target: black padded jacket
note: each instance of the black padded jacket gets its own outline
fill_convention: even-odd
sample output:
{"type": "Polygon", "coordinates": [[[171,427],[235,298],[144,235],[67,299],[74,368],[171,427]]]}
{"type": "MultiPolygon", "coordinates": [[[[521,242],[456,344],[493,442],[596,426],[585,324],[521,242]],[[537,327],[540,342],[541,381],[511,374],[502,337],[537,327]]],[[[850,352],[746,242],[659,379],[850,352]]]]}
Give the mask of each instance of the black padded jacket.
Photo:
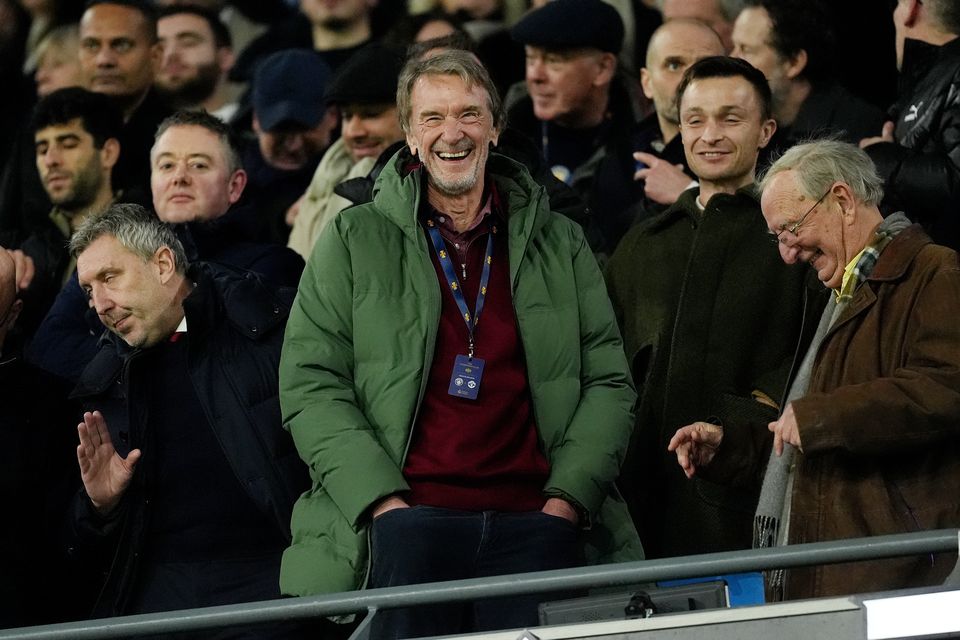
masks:
{"type": "Polygon", "coordinates": [[[890,114],[895,123],[894,143],[878,143],[866,148],[885,182],[884,212],[903,209],[911,219],[922,224],[936,243],[960,249],[960,38],[941,47],[914,40],[906,40],[900,83],[900,99],[891,109],[890,114]]]}

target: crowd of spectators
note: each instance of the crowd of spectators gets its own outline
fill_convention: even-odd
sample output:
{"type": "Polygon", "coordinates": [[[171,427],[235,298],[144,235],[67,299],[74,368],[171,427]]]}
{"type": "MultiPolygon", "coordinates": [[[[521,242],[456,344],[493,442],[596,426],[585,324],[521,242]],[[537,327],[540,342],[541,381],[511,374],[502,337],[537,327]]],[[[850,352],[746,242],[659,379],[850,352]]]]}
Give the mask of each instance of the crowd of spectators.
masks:
{"type": "MultiPolygon", "coordinates": [[[[0,374],[4,392],[2,489],[11,519],[0,540],[0,628],[444,580],[960,526],[960,276],[960,1],[945,0],[283,0],[0,0],[0,79],[8,94],[0,111],[0,374]]],[[[938,584],[952,571],[956,553],[765,574],[768,599],[811,597],[938,584]]],[[[396,638],[536,625],[536,597],[388,611],[377,618],[375,637],[396,638]]],[[[350,620],[322,620],[217,630],[216,638],[343,638],[350,620]]]]}

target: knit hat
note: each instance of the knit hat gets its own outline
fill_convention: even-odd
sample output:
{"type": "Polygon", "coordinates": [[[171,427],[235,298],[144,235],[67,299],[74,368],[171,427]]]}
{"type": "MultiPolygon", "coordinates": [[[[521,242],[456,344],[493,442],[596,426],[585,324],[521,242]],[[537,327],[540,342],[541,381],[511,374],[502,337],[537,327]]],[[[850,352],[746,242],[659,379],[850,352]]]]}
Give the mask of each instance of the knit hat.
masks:
{"type": "Polygon", "coordinates": [[[399,76],[404,62],[401,56],[395,51],[379,44],[369,44],[353,54],[338,70],[327,88],[325,98],[330,103],[342,104],[349,103],[378,104],[395,102],[399,76]]]}

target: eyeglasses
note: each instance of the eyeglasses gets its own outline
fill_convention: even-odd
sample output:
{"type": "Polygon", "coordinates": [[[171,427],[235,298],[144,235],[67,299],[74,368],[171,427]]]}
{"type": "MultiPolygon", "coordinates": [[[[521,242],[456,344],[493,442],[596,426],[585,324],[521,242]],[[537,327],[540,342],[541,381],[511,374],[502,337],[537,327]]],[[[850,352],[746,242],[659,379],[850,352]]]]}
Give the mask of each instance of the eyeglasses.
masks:
{"type": "Polygon", "coordinates": [[[772,233],[770,237],[771,242],[778,245],[790,241],[798,239],[796,233],[799,228],[804,222],[807,217],[819,206],[831,191],[832,185],[793,225],[784,228],[774,235],[772,233]]]}

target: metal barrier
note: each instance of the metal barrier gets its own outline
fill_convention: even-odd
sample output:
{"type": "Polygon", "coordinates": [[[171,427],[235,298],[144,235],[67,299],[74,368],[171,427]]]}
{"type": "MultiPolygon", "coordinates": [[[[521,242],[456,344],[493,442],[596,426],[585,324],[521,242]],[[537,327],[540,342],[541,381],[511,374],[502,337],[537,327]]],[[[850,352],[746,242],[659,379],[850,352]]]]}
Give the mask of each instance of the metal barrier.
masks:
{"type": "Polygon", "coordinates": [[[180,632],[270,622],[298,620],[371,611],[379,609],[535,593],[638,584],[662,580],[856,561],[960,550],[960,529],[945,529],[932,531],[804,544],[768,549],[746,550],[504,576],[366,590],[321,596],[286,599],[4,630],[0,630],[0,640],[69,640],[100,639],[180,632]]]}

